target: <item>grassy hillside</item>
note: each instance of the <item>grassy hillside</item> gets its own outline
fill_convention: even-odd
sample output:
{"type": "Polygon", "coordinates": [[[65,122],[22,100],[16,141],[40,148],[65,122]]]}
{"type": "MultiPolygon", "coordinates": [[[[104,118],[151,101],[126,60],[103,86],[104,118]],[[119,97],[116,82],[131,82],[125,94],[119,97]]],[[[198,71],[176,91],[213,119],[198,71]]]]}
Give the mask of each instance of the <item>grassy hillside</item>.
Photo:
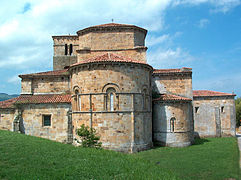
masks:
{"type": "Polygon", "coordinates": [[[0,93],[0,101],[2,101],[13,98],[18,96],[20,96],[15,94],[13,95],[9,95],[5,93],[0,93]]]}
{"type": "Polygon", "coordinates": [[[146,160],[127,154],[118,153],[113,151],[101,150],[86,148],[75,147],[71,145],[63,144],[44,139],[24,135],[6,131],[0,131],[0,179],[176,179],[170,171],[161,169],[154,164],[150,163],[146,160]]]}
{"type": "Polygon", "coordinates": [[[203,140],[198,140],[196,144],[190,147],[184,148],[170,148],[162,147],[134,154],[126,154],[105,150],[100,150],[76,147],[69,145],[59,143],[48,140],[0,130],[0,179],[166,179],[213,179],[211,180],[232,178],[239,179],[239,175],[238,152],[237,143],[235,138],[211,138],[203,140]]]}

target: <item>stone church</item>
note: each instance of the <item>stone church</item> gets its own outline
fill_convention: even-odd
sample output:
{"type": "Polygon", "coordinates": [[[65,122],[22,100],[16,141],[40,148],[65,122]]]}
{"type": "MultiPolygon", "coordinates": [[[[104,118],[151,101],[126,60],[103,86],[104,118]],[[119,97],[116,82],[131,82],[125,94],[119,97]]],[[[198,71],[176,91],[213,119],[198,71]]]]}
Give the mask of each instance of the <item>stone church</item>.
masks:
{"type": "Polygon", "coordinates": [[[74,132],[83,124],[95,129],[101,138],[102,146],[107,149],[130,153],[150,149],[154,143],[159,145],[177,147],[190,146],[193,142],[195,136],[208,137],[235,136],[235,115],[234,94],[224,93],[204,90],[194,91],[192,87],[192,69],[184,67],[177,69],[155,69],[147,63],[145,39],[148,30],[132,25],[111,23],[89,27],[78,31],[76,35],[70,35],[52,36],[54,53],[53,58],[53,71],[19,75],[21,79],[21,95],[16,98],[0,102],[0,129],[20,132],[29,135],[41,137],[65,143],[76,144],[78,138],[74,132]]]}

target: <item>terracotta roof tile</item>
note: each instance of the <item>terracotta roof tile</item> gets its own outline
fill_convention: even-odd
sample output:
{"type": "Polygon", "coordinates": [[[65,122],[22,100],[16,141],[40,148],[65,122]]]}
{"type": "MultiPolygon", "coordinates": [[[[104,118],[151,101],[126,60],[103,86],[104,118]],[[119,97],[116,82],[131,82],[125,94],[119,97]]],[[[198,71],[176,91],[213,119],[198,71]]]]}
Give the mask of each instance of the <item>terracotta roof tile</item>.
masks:
{"type": "Polygon", "coordinates": [[[226,93],[213,91],[207,90],[193,90],[193,97],[208,97],[223,96],[237,96],[234,94],[226,93]]]}
{"type": "Polygon", "coordinates": [[[152,100],[155,101],[192,101],[192,99],[188,98],[175,95],[169,94],[160,94],[160,97],[152,100]]]}
{"type": "Polygon", "coordinates": [[[176,69],[154,69],[153,74],[159,74],[174,73],[182,73],[184,72],[187,73],[185,72],[190,73],[192,72],[192,68],[182,67],[184,68],[176,69]]]}
{"type": "Polygon", "coordinates": [[[143,28],[133,25],[126,24],[110,23],[106,23],[108,24],[103,24],[99,25],[91,26],[78,31],[77,30],[77,34],[80,34],[88,32],[94,30],[98,30],[107,29],[111,28],[109,29],[122,28],[133,28],[138,29],[146,34],[147,32],[147,30],[143,28]]]}
{"type": "Polygon", "coordinates": [[[90,27],[109,27],[118,26],[116,27],[121,26],[135,26],[133,25],[124,24],[114,23],[106,23],[108,24],[104,24],[92,26],[90,27]]]}
{"type": "Polygon", "coordinates": [[[46,95],[23,95],[19,96],[15,104],[37,104],[54,103],[70,103],[71,101],[71,95],[53,94],[50,94],[46,95]]]}
{"type": "Polygon", "coordinates": [[[17,104],[36,104],[59,103],[71,103],[71,95],[63,95],[59,94],[55,95],[49,94],[47,95],[21,95],[18,97],[14,98],[4,101],[0,102],[0,109],[14,108],[14,105],[17,104]]]}
{"type": "Polygon", "coordinates": [[[0,109],[7,109],[14,108],[14,103],[17,101],[18,97],[10,99],[4,101],[0,101],[0,109]]]}
{"type": "Polygon", "coordinates": [[[43,72],[28,74],[19,75],[19,77],[29,77],[44,76],[64,76],[68,75],[68,69],[64,69],[64,70],[51,71],[43,72]]]}
{"type": "Polygon", "coordinates": [[[147,65],[152,68],[151,66],[146,63],[142,61],[133,60],[133,59],[126,57],[125,57],[111,53],[106,53],[102,55],[100,55],[90,59],[84,60],[75,64],[71,65],[71,67],[81,64],[95,63],[98,62],[121,62],[130,63],[143,64],[147,65]]]}

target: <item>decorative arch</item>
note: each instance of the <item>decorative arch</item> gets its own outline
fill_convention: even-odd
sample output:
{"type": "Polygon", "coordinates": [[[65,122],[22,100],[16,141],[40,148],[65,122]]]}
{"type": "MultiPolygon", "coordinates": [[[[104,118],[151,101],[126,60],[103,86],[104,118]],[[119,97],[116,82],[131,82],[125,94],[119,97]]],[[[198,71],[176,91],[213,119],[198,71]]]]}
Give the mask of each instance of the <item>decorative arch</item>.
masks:
{"type": "Polygon", "coordinates": [[[104,93],[108,91],[106,90],[109,88],[114,88],[117,94],[118,93],[120,92],[120,89],[118,85],[114,83],[108,83],[104,85],[102,89],[102,93],[103,91],[104,93]]]}
{"type": "Polygon", "coordinates": [[[118,109],[119,109],[119,97],[118,93],[119,91],[119,86],[116,84],[113,83],[109,83],[107,84],[102,88],[102,92],[104,92],[104,109],[107,111],[114,111],[118,109]]]}

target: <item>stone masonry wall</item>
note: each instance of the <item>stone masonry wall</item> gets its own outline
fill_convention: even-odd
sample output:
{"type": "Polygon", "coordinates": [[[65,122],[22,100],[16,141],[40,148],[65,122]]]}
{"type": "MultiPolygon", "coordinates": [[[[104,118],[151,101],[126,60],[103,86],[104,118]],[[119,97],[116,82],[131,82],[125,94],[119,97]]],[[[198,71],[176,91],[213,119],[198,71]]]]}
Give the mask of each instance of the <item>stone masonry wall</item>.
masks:
{"type": "Polygon", "coordinates": [[[193,99],[192,98],[192,78],[191,74],[189,75],[177,75],[173,74],[171,75],[153,75],[152,82],[154,92],[155,90],[157,93],[164,94],[174,94],[179,95],[193,99]]]}
{"type": "Polygon", "coordinates": [[[107,52],[111,52],[127,57],[137,60],[146,62],[146,48],[144,48],[145,44],[145,34],[142,32],[134,30],[123,30],[119,31],[105,31],[91,32],[79,36],[79,50],[77,50],[78,56],[78,62],[79,62],[86,59],[92,58],[107,52]]]}
{"type": "Polygon", "coordinates": [[[194,97],[193,105],[194,119],[194,128],[195,134],[196,136],[205,137],[210,137],[231,136],[235,136],[235,107],[234,98],[232,97],[202,97],[196,98],[194,97]]]}
{"type": "Polygon", "coordinates": [[[133,48],[135,49],[122,50],[118,50],[100,51],[94,51],[90,50],[90,51],[85,50],[81,51],[78,51],[78,58],[77,56],[78,62],[84,61],[82,60],[90,59],[103,54],[107,52],[113,53],[118,55],[133,59],[134,60],[138,61],[142,61],[145,62],[146,60],[146,49],[144,48],[133,48]]]}
{"type": "Polygon", "coordinates": [[[53,43],[54,51],[54,56],[65,56],[65,44],[67,44],[69,49],[69,45],[72,44],[73,46],[73,51],[72,55],[76,55],[76,51],[79,47],[77,46],[79,46],[78,42],[79,40],[77,35],[75,36],[53,36],[53,41],[54,45],[53,43]]]}
{"type": "Polygon", "coordinates": [[[73,64],[77,63],[77,56],[75,55],[71,56],[54,56],[53,59],[53,70],[61,70],[67,67],[68,67],[73,64]]]}
{"type": "Polygon", "coordinates": [[[57,94],[64,93],[68,93],[70,89],[70,81],[69,77],[65,76],[59,77],[42,77],[35,78],[30,81],[26,81],[24,78],[22,81],[22,90],[21,94],[50,94],[59,93],[57,94]],[[27,82],[32,82],[30,83],[27,82]]]}
{"type": "Polygon", "coordinates": [[[23,120],[24,133],[28,135],[40,137],[49,139],[61,142],[67,142],[68,138],[68,117],[67,112],[71,109],[71,105],[69,104],[28,104],[30,105],[26,105],[22,106],[23,110],[22,116],[23,120]],[[51,115],[51,126],[43,126],[43,115],[51,115]]]}
{"type": "Polygon", "coordinates": [[[152,141],[151,131],[152,125],[151,119],[150,88],[150,68],[137,65],[126,64],[112,64],[101,65],[103,64],[80,67],[72,70],[72,85],[73,97],[72,101],[73,111],[73,117],[74,133],[76,128],[80,127],[81,124],[85,124],[96,129],[98,134],[101,136],[101,140],[103,144],[103,147],[125,152],[135,152],[141,150],[150,148],[152,141]],[[109,108],[109,100],[104,100],[108,97],[107,88],[116,88],[113,104],[114,108],[112,112],[109,108]],[[148,89],[146,96],[146,108],[143,110],[143,89],[148,89]],[[76,97],[73,92],[78,89],[80,94],[79,96],[81,100],[80,107],[76,101],[76,97]]]}
{"type": "Polygon", "coordinates": [[[191,102],[187,103],[173,102],[156,102],[154,103],[153,112],[153,132],[154,142],[161,145],[168,146],[177,147],[181,147],[191,145],[191,144],[193,140],[193,130],[192,125],[193,127],[192,112],[192,106],[191,102]],[[172,123],[172,118],[175,118],[173,122],[172,123]]]}
{"type": "Polygon", "coordinates": [[[32,90],[32,79],[28,78],[22,78],[21,83],[21,94],[32,94],[33,93],[32,90]]]}
{"type": "Polygon", "coordinates": [[[0,129],[6,130],[10,130],[11,132],[13,129],[13,123],[15,111],[14,109],[0,109],[0,129]]]}

